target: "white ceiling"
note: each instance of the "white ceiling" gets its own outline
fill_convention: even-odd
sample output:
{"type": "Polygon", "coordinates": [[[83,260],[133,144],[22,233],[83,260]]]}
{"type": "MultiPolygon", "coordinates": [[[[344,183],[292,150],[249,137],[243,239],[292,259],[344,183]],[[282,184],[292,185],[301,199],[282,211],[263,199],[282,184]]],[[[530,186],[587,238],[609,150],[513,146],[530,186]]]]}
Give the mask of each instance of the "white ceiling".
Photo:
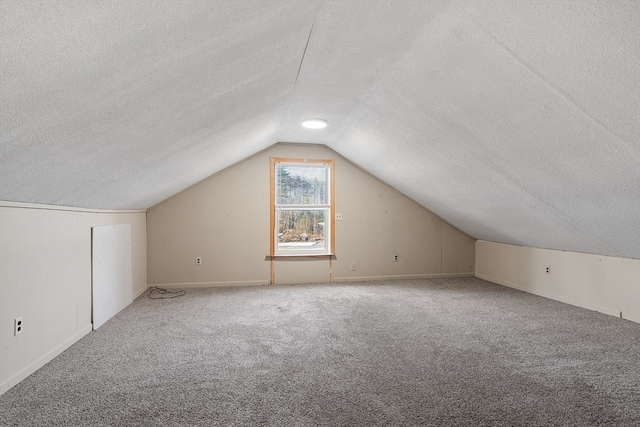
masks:
{"type": "Polygon", "coordinates": [[[147,208],[224,168],[280,141],[323,143],[428,208],[473,237],[500,242],[640,259],[640,2],[611,0],[489,1],[185,1],[133,0],[129,1],[3,0],[0,4],[0,200],[112,209],[147,208]],[[305,131],[299,124],[306,117],[323,117],[330,122],[326,131],[305,131]]]}

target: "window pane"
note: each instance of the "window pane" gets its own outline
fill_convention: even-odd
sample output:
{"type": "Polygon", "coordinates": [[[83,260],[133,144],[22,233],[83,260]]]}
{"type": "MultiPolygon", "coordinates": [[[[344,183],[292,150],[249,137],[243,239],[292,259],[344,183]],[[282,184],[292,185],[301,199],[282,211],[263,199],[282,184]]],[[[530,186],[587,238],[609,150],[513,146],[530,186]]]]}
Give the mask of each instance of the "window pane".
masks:
{"type": "Polygon", "coordinates": [[[276,205],[324,205],[328,204],[327,190],[327,175],[328,167],[324,165],[276,165],[276,205]]]}
{"type": "Polygon", "coordinates": [[[320,210],[278,210],[277,217],[277,247],[278,251],[303,251],[326,250],[325,245],[325,220],[328,211],[325,209],[320,210]]]}

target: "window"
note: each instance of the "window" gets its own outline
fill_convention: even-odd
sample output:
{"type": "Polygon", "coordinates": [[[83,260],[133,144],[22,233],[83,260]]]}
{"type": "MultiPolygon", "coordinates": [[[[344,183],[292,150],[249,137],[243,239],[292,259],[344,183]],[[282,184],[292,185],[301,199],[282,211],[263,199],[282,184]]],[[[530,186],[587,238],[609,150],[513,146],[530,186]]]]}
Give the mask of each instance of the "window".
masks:
{"type": "Polygon", "coordinates": [[[334,227],[333,214],[334,187],[333,160],[316,160],[271,158],[271,256],[297,256],[332,255],[334,251],[333,232],[334,227]]]}

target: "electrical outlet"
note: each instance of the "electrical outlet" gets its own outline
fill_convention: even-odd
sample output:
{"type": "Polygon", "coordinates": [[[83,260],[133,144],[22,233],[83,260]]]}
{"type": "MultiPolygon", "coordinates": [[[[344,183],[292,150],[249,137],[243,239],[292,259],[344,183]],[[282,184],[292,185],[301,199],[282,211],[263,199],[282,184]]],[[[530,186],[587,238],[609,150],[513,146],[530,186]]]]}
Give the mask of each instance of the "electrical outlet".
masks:
{"type": "Polygon", "coordinates": [[[546,270],[545,270],[547,274],[550,274],[550,267],[546,267],[546,270]]]}
{"type": "Polygon", "coordinates": [[[336,213],[335,217],[336,221],[340,221],[344,218],[343,217],[342,213],[336,213]]]}
{"type": "Polygon", "coordinates": [[[200,257],[196,257],[196,265],[201,265],[202,263],[202,258],[200,257]]]}
{"type": "Polygon", "coordinates": [[[351,271],[356,271],[357,267],[357,264],[356,263],[352,263],[351,266],[351,271]]]}
{"type": "Polygon", "coordinates": [[[22,333],[24,325],[23,324],[23,317],[19,317],[14,319],[14,336],[16,336],[22,333]]]}
{"type": "Polygon", "coordinates": [[[399,257],[398,255],[394,255],[394,262],[398,262],[399,258],[399,257]]]}

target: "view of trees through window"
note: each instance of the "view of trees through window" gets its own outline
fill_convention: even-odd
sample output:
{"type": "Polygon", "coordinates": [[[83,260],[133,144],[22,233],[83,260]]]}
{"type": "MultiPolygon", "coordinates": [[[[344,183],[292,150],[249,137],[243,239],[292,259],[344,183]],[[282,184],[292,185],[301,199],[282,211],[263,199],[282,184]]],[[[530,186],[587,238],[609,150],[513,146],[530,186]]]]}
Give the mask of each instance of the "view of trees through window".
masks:
{"type": "Polygon", "coordinates": [[[275,212],[276,213],[277,251],[306,252],[327,252],[326,221],[330,214],[329,185],[329,166],[324,164],[305,164],[277,163],[275,169],[275,212]]]}

